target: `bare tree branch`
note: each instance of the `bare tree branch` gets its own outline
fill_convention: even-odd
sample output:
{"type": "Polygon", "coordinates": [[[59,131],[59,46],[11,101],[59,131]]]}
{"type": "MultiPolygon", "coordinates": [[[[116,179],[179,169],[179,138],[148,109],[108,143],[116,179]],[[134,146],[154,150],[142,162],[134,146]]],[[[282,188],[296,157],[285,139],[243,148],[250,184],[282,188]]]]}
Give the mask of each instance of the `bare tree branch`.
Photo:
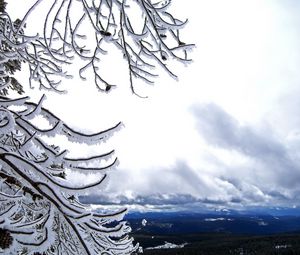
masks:
{"type": "Polygon", "coordinates": [[[25,36],[24,27],[30,14],[37,10],[42,0],[38,0],[28,11],[21,22],[17,26],[2,14],[6,27],[0,34],[0,40],[9,42],[10,56],[2,54],[3,59],[13,59],[26,62],[30,69],[30,85],[32,81],[38,82],[41,88],[62,92],[58,87],[62,78],[72,77],[64,71],[66,65],[72,64],[76,55],[85,63],[79,70],[80,78],[85,79],[83,72],[90,68],[94,74],[94,82],[99,91],[108,92],[114,86],[108,78],[104,78],[99,61],[102,55],[108,53],[102,48],[101,43],[111,44],[121,51],[127,63],[129,74],[129,82],[131,90],[135,95],[135,80],[139,79],[147,83],[153,84],[157,76],[156,68],[160,67],[172,77],[177,78],[169,66],[173,60],[188,64],[192,60],[187,57],[187,53],[195,45],[183,43],[178,33],[188,21],[182,21],[176,18],[170,13],[166,11],[171,1],[161,1],[154,3],[149,0],[128,1],[106,0],[97,1],[93,0],[54,0],[48,10],[44,22],[42,36],[25,36]],[[80,4],[83,12],[78,20],[75,12],[80,4]],[[129,11],[134,8],[137,15],[141,16],[141,19],[134,19],[129,11]],[[89,34],[85,31],[93,31],[94,34],[89,34]],[[136,27],[142,27],[141,31],[136,27]]]}

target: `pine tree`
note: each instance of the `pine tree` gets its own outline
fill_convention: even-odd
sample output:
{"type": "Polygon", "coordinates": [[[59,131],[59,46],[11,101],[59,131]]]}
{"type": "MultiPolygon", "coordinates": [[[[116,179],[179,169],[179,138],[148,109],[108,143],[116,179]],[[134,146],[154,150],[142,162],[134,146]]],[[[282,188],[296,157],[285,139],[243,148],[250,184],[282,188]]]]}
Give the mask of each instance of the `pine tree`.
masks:
{"type": "Polygon", "coordinates": [[[71,141],[92,144],[100,143],[119,127],[121,123],[110,129],[94,134],[87,135],[73,130],[50,112],[42,107],[42,99],[39,104],[29,103],[27,96],[13,101],[3,97],[0,101],[0,178],[1,182],[0,189],[0,199],[1,203],[0,214],[0,248],[10,248],[6,254],[16,254],[21,251],[30,254],[34,252],[44,252],[48,254],[129,254],[136,249],[128,235],[130,229],[125,222],[119,222],[123,217],[126,210],[121,211],[110,214],[101,214],[92,212],[89,208],[78,201],[78,195],[85,191],[97,187],[102,184],[107,176],[106,172],[116,164],[118,158],[113,158],[113,150],[107,153],[86,158],[68,158],[66,150],[61,150],[58,146],[46,144],[43,137],[52,137],[58,134],[64,135],[71,141]],[[65,171],[70,170],[85,173],[101,172],[101,176],[93,183],[77,186],[70,184],[65,171]],[[31,124],[36,116],[41,116],[49,122],[49,129],[43,129],[31,124]],[[25,108],[19,111],[9,109],[21,105],[25,108]]]}
{"type": "MultiPolygon", "coordinates": [[[[13,53],[14,47],[10,44],[10,40],[7,40],[6,36],[10,34],[13,29],[17,29],[20,24],[20,20],[18,19],[12,23],[9,16],[5,13],[6,3],[2,0],[0,0],[0,35],[1,33],[0,42],[0,53],[1,51],[0,58],[0,95],[7,95],[9,90],[15,90],[19,94],[24,93],[23,89],[21,85],[13,76],[16,71],[21,69],[21,62],[19,58],[13,53]]],[[[13,36],[9,36],[13,43],[20,43],[19,38],[13,36]]]]}
{"type": "MultiPolygon", "coordinates": [[[[92,211],[90,207],[80,203],[78,196],[87,191],[91,192],[103,184],[110,169],[116,165],[117,161],[113,151],[84,158],[70,158],[65,148],[61,149],[54,142],[49,143],[49,139],[59,135],[65,136],[69,141],[90,144],[100,144],[121,126],[121,122],[109,129],[93,134],[87,134],[74,130],[47,109],[42,106],[45,96],[37,104],[30,102],[27,96],[15,99],[8,98],[6,94],[15,89],[19,94],[23,94],[23,88],[13,76],[16,71],[20,69],[23,62],[29,66],[30,82],[37,82],[41,88],[49,89],[60,92],[59,85],[63,78],[70,76],[63,69],[64,65],[71,64],[75,55],[87,62],[79,71],[81,78],[85,80],[84,71],[90,67],[94,74],[95,84],[100,91],[108,92],[114,85],[103,78],[99,66],[100,55],[106,53],[102,47],[103,42],[114,44],[121,51],[128,64],[130,87],[135,95],[134,80],[139,79],[151,83],[156,76],[153,70],[156,65],[160,66],[172,76],[177,77],[164,62],[171,58],[188,63],[187,50],[194,45],[184,44],[179,37],[179,30],[185,23],[175,18],[165,10],[171,1],[153,2],[146,0],[129,1],[109,0],[98,1],[76,0],[54,1],[44,21],[44,35],[29,36],[25,34],[26,19],[31,15],[34,8],[30,8],[24,19],[12,22],[9,14],[5,12],[6,2],[0,0],[0,94],[0,167],[0,248],[7,254],[132,254],[138,247],[129,236],[131,229],[123,219],[126,209],[111,213],[99,213],[92,211]],[[69,182],[68,175],[69,171],[95,175],[96,182],[77,186],[69,182]],[[142,30],[137,32],[127,11],[134,6],[142,13],[141,17],[142,30]],[[89,37],[80,33],[82,26],[92,25],[95,40],[93,45],[84,45],[82,40],[89,37]],[[72,8],[73,4],[82,5],[82,15],[77,21],[72,8]],[[40,127],[35,120],[40,117],[47,121],[48,128],[40,127]]],[[[37,7],[43,0],[37,0],[33,7],[37,7]]]]}

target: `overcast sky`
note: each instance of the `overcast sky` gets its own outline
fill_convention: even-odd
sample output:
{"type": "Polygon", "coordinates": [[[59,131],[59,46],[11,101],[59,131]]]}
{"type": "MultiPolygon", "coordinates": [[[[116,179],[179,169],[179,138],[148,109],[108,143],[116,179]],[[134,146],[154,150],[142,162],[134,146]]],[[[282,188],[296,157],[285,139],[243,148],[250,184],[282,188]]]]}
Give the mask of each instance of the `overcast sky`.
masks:
{"type": "MultiPolygon", "coordinates": [[[[112,174],[106,191],[99,193],[104,201],[108,195],[110,202],[149,205],[159,208],[188,208],[198,204],[216,207],[271,206],[298,206],[300,199],[300,47],[300,2],[296,0],[209,0],[187,1],[173,0],[172,7],[179,17],[189,18],[189,23],[183,32],[183,39],[198,46],[190,53],[195,62],[185,67],[175,67],[180,81],[175,81],[164,75],[157,79],[155,86],[141,85],[137,88],[142,94],[148,95],[149,99],[141,99],[131,94],[126,79],[126,72],[115,68],[117,60],[106,71],[108,76],[118,79],[120,86],[109,95],[100,95],[91,83],[83,82],[76,78],[66,81],[65,85],[69,91],[67,95],[60,96],[49,94],[45,105],[72,126],[90,132],[111,126],[121,120],[126,126],[104,146],[116,149],[121,164],[112,174]]],[[[9,0],[10,10],[16,16],[25,9],[13,7],[15,0],[9,0]]],[[[38,97],[36,90],[32,96],[36,101],[38,97]]],[[[93,153],[94,148],[86,151],[93,153]]]]}

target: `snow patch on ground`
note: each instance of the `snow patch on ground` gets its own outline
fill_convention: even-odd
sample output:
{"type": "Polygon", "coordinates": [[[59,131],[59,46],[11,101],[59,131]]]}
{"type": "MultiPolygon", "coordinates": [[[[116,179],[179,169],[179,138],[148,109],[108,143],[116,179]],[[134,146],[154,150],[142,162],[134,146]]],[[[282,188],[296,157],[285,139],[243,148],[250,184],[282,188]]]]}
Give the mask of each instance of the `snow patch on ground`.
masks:
{"type": "Polygon", "coordinates": [[[259,221],[258,224],[260,226],[268,226],[269,224],[268,223],[263,221],[259,221]]]}
{"type": "Polygon", "coordinates": [[[146,226],[147,225],[147,221],[148,220],[144,219],[142,221],[142,226],[146,226]]]}
{"type": "Polygon", "coordinates": [[[284,245],[277,245],[276,244],[275,249],[286,249],[292,247],[291,245],[286,244],[284,245]]]}
{"type": "Polygon", "coordinates": [[[225,220],[229,221],[233,221],[233,219],[228,218],[224,218],[223,217],[219,218],[207,218],[203,220],[208,222],[221,221],[227,221],[225,220]]]}
{"type": "Polygon", "coordinates": [[[150,247],[146,248],[146,250],[159,249],[172,249],[179,248],[183,248],[189,243],[185,243],[178,245],[167,242],[165,242],[165,244],[154,247],[150,247]]]}

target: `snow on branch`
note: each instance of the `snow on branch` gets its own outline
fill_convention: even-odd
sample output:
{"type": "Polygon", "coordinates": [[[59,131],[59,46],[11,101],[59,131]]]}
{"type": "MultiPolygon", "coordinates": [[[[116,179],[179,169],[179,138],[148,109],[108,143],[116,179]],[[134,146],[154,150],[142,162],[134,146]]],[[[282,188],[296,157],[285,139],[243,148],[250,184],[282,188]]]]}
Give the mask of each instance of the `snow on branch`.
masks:
{"type": "Polygon", "coordinates": [[[121,221],[126,211],[125,209],[114,213],[102,214],[94,212],[87,206],[79,202],[78,196],[92,190],[97,193],[100,185],[106,180],[108,170],[115,166],[117,160],[113,151],[85,158],[73,158],[67,157],[67,150],[62,150],[57,146],[49,144],[43,140],[43,135],[52,136],[58,134],[72,136],[71,141],[99,143],[117,129],[120,124],[110,129],[94,134],[86,134],[71,129],[53,114],[42,106],[43,97],[38,104],[28,102],[28,98],[21,98],[16,101],[2,96],[0,102],[0,236],[5,237],[6,243],[0,237],[0,248],[5,250],[9,254],[32,254],[32,251],[48,254],[104,254],[130,254],[138,248],[133,245],[132,239],[127,236],[130,230],[126,223],[121,221]],[[67,170],[77,171],[86,174],[96,173],[94,181],[83,185],[73,185],[68,179],[67,170]],[[37,116],[42,116],[48,120],[50,128],[44,129],[30,123],[37,116]],[[26,109],[21,111],[11,110],[11,105],[19,105],[21,102],[26,109]]]}
{"type": "MultiPolygon", "coordinates": [[[[104,77],[100,64],[101,58],[108,53],[106,45],[112,45],[120,50],[127,65],[129,82],[131,90],[136,95],[134,80],[141,80],[146,83],[153,84],[158,74],[155,68],[160,67],[176,80],[176,75],[171,69],[171,64],[174,60],[184,63],[192,62],[187,53],[195,45],[186,43],[181,39],[180,32],[187,22],[176,18],[168,10],[171,0],[158,1],[144,0],[54,0],[49,7],[44,20],[43,29],[40,35],[28,36],[24,35],[24,27],[29,17],[34,16],[42,0],[38,0],[28,11],[22,21],[15,24],[10,20],[6,13],[1,14],[3,28],[0,32],[0,40],[9,45],[9,51],[1,54],[2,61],[14,60],[23,61],[29,65],[30,73],[30,81],[37,81],[41,88],[50,89],[61,92],[58,87],[62,77],[68,78],[72,77],[64,70],[64,66],[74,63],[76,57],[85,62],[79,70],[80,78],[86,80],[85,73],[88,69],[92,70],[96,87],[101,91],[108,92],[116,85],[104,77]]],[[[7,79],[3,79],[3,87],[7,83],[7,79]]]]}

